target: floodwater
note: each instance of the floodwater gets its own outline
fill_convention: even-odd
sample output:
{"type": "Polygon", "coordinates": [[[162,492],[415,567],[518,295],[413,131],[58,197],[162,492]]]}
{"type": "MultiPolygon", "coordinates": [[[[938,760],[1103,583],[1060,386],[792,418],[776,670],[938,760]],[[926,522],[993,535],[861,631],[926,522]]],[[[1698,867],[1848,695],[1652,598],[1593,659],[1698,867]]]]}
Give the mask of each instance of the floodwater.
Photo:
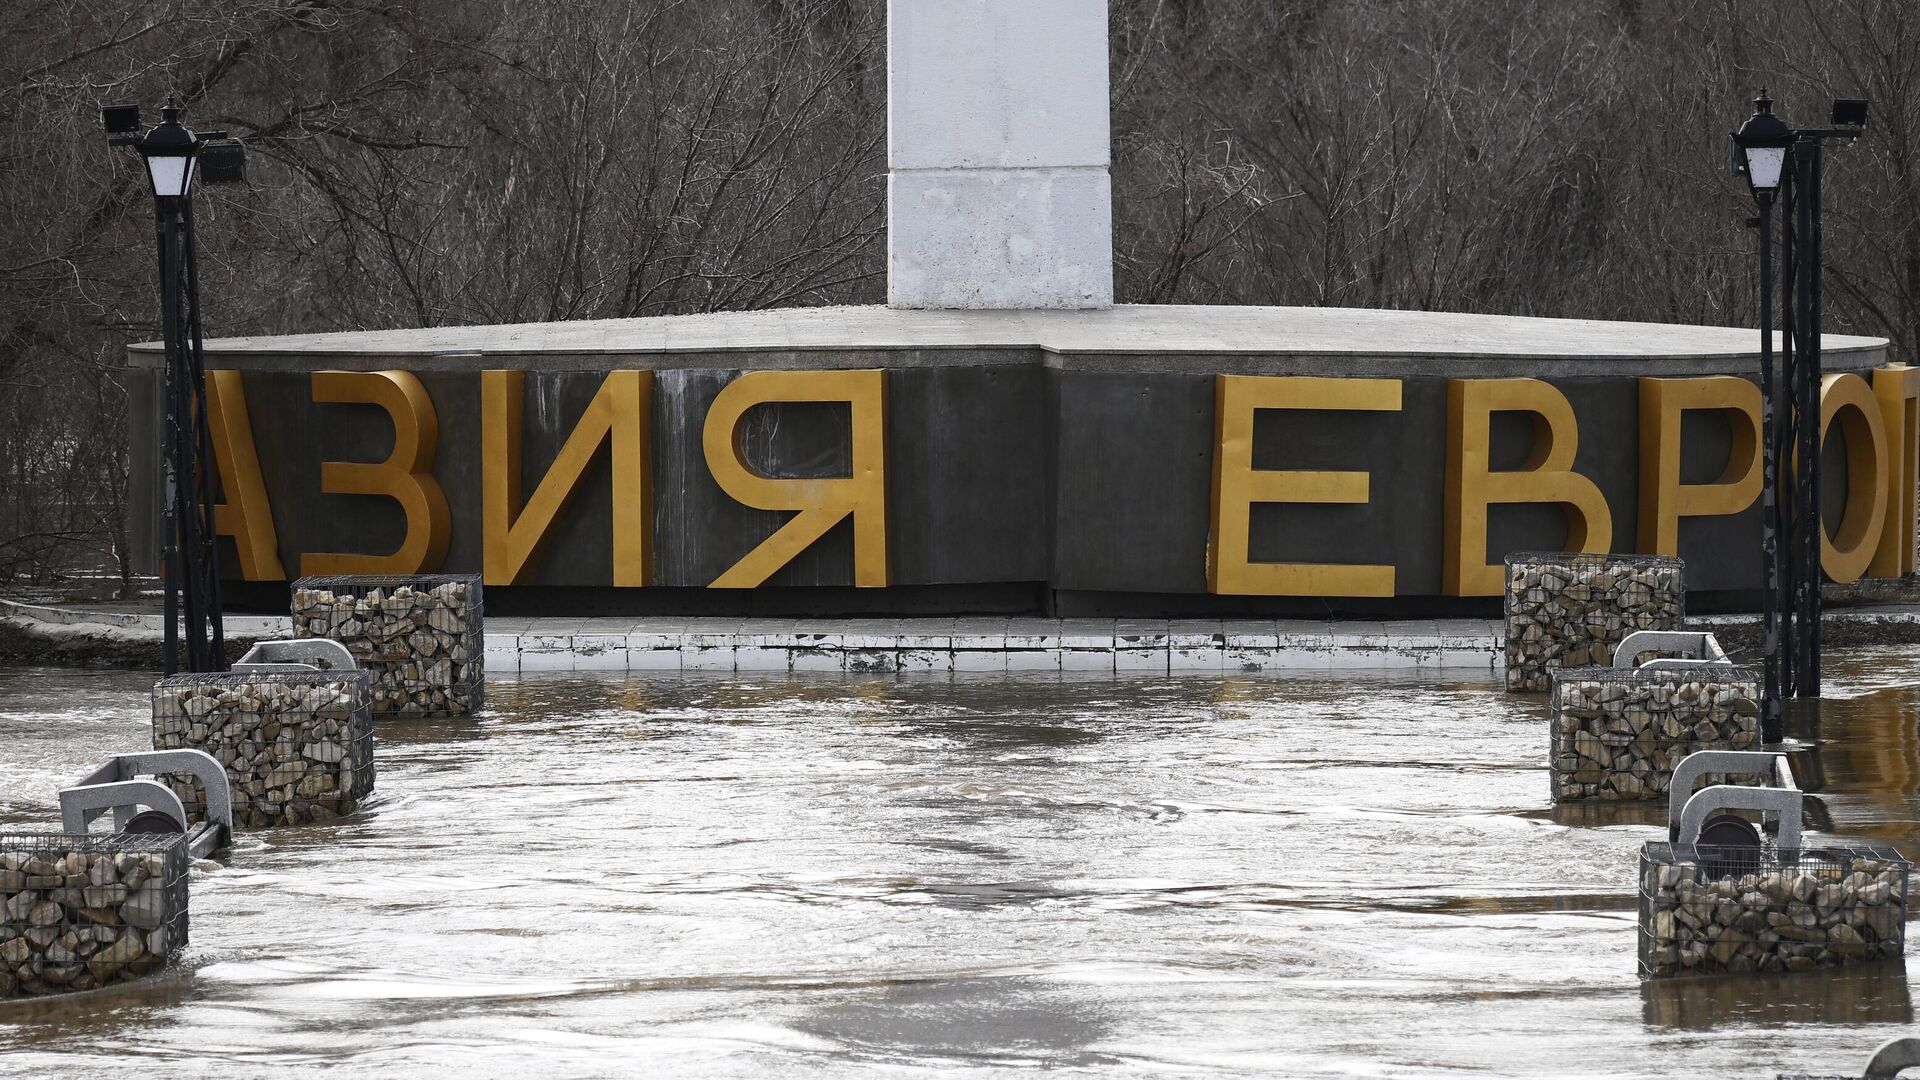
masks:
{"type": "MultiPolygon", "coordinates": [[[[192,943],[173,969],[148,981],[64,999],[0,1005],[0,1076],[254,1076],[284,1066],[416,1077],[991,1075],[1746,1076],[1859,1070],[1878,1042],[1912,1030],[1914,992],[1905,968],[1643,984],[1635,974],[1634,853],[1663,832],[1656,811],[1557,816],[1548,801],[1543,698],[1497,693],[1489,675],[1352,673],[1303,677],[536,677],[494,680],[486,713],[464,721],[384,722],[378,729],[378,787],[367,809],[345,823],[242,837],[226,864],[202,863],[192,879],[192,943]]],[[[1885,650],[1830,660],[1819,753],[1805,760],[1827,785],[1823,826],[1920,850],[1920,661],[1885,650]]],[[[53,793],[104,754],[146,744],[146,677],[130,672],[0,671],[0,826],[53,827],[53,793]]]]}

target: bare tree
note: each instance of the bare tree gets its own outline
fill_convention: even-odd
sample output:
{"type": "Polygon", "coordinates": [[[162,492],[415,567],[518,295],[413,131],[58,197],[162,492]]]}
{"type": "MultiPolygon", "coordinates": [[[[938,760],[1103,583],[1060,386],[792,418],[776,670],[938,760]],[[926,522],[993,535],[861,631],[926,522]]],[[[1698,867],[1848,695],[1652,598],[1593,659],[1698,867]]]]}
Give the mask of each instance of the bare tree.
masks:
{"type": "MultiPolygon", "coordinates": [[[[608,317],[879,300],[884,250],[884,6],[881,0],[557,0],[533,6],[497,0],[23,0],[0,50],[0,304],[0,581],[47,578],[80,567],[125,572],[126,402],[118,373],[127,341],[154,337],[149,205],[135,167],[101,145],[96,108],[179,93],[197,124],[233,130],[253,147],[252,183],[202,192],[202,246],[210,331],[226,334],[608,317]]],[[[1870,136],[1829,160],[1828,327],[1892,337],[1897,358],[1920,348],[1920,25],[1909,0],[1609,0],[1112,0],[1117,291],[1124,302],[1342,305],[1750,325],[1757,309],[1746,196],[1725,173],[1726,134],[1764,83],[1789,117],[1818,123],[1831,96],[1874,99],[1870,136]]]]}

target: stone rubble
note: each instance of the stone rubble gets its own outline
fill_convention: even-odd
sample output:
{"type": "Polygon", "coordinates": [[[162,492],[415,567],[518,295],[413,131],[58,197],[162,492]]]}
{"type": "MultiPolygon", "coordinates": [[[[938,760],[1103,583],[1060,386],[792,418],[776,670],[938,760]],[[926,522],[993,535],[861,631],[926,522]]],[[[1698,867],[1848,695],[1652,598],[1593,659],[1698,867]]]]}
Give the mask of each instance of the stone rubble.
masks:
{"type": "MultiPolygon", "coordinates": [[[[374,763],[368,676],[359,672],[264,675],[236,674],[179,676],[155,685],[153,700],[153,742],[156,749],[195,749],[207,752],[223,763],[229,780],[236,828],[257,828],[329,820],[352,812],[374,785],[374,763]]],[[[166,777],[194,821],[206,820],[205,792],[191,777],[166,777]]]]}
{"type": "Polygon", "coordinates": [[[93,989],[159,970],[185,937],[185,852],[175,840],[165,849],[104,851],[83,849],[72,837],[0,838],[0,998],[93,989]]]}
{"type": "MultiPolygon", "coordinates": [[[[1667,794],[1674,767],[1689,754],[1703,750],[1749,750],[1759,744],[1759,682],[1749,669],[1722,666],[1685,669],[1627,670],[1615,669],[1560,670],[1553,673],[1550,710],[1551,738],[1550,767],[1555,801],[1652,799],[1667,794]]],[[[1707,776],[1701,783],[1760,783],[1756,778],[1707,776]]]]}
{"type": "Polygon", "coordinates": [[[1508,560],[1505,629],[1507,690],[1512,691],[1546,691],[1554,668],[1605,667],[1613,663],[1615,646],[1627,634],[1637,630],[1677,630],[1684,616],[1684,565],[1677,559],[1643,556],[1629,558],[1566,554],[1517,555],[1508,560]]]}
{"type": "Polygon", "coordinates": [[[419,578],[412,584],[392,584],[392,579],[368,578],[363,586],[351,578],[306,579],[296,584],[292,604],[294,636],[331,638],[345,646],[360,666],[373,674],[372,708],[376,715],[468,715],[482,704],[484,689],[483,664],[484,652],[481,587],[477,578],[449,580],[419,578]]]}
{"type": "Polygon", "coordinates": [[[1716,878],[1695,862],[1642,858],[1641,955],[1644,973],[1655,976],[1717,972],[1802,971],[1859,960],[1900,956],[1903,950],[1907,864],[1895,858],[1879,859],[1837,853],[1832,859],[1806,860],[1800,866],[1761,866],[1753,872],[1716,878]]]}

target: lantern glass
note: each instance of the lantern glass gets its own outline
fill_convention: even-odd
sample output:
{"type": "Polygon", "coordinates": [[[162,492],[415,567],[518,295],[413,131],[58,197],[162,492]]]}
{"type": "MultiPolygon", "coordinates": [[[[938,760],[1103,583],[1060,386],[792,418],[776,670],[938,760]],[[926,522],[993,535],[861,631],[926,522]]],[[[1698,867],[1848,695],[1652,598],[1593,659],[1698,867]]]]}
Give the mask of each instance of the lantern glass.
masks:
{"type": "Polygon", "coordinates": [[[194,156],[190,154],[178,155],[153,155],[146,158],[155,197],[179,197],[189,193],[194,177],[194,156]]]}
{"type": "Polygon", "coordinates": [[[1749,185],[1757,192],[1770,192],[1776,190],[1780,185],[1787,148],[1782,146],[1769,147],[1745,147],[1749,185]]]}

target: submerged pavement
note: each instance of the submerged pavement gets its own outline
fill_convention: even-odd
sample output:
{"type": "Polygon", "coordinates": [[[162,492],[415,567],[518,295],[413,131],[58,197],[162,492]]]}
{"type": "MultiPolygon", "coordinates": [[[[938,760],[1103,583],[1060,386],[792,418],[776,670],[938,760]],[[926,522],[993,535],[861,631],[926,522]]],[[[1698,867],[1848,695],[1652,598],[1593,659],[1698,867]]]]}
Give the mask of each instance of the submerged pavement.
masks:
{"type": "MultiPolygon", "coordinates": [[[[1155,677],[1080,674],[496,674],[485,713],[469,720],[381,722],[378,786],[365,812],[338,824],[243,836],[227,866],[205,865],[193,877],[193,941],[176,970],[152,981],[66,1000],[0,1006],[0,1074],[251,1076],[281,1064],[424,1075],[1029,1075],[1040,1068],[1116,1076],[1290,1075],[1746,1076],[1855,1070],[1876,1044],[1912,1025],[1912,984],[1903,965],[1817,975],[1643,984],[1635,973],[1634,861],[1640,843],[1663,835],[1658,805],[1559,812],[1548,802],[1545,702],[1496,690],[1491,672],[1405,670],[1155,677]]],[[[1829,701],[1796,721],[1821,743],[1811,762],[1832,831],[1920,848],[1920,660],[1885,650],[1829,659],[1829,701]]],[[[146,744],[147,675],[7,668],[0,686],[0,826],[47,826],[55,791],[103,754],[146,744]]]]}

